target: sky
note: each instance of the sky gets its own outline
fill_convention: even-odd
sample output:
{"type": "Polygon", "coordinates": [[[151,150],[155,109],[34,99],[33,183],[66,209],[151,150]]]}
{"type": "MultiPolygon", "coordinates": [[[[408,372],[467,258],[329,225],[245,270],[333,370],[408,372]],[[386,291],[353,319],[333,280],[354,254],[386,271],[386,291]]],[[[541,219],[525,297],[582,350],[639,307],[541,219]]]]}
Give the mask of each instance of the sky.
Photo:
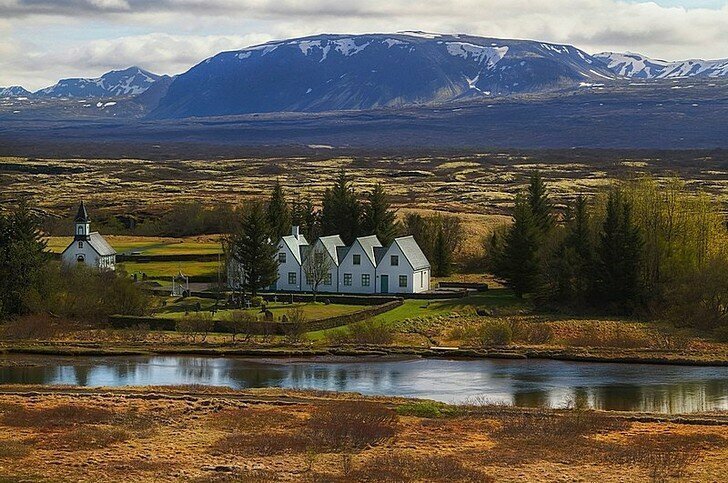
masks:
{"type": "Polygon", "coordinates": [[[0,0],[0,86],[20,85],[34,91],[68,77],[96,77],[110,70],[136,65],[156,73],[178,74],[220,51],[239,49],[271,40],[325,33],[363,33],[414,30],[444,33],[464,33],[493,37],[529,39],[574,45],[590,53],[609,51],[630,51],[665,60],[696,58],[716,59],[728,57],[728,0],[460,0],[17,0],[0,0]]]}

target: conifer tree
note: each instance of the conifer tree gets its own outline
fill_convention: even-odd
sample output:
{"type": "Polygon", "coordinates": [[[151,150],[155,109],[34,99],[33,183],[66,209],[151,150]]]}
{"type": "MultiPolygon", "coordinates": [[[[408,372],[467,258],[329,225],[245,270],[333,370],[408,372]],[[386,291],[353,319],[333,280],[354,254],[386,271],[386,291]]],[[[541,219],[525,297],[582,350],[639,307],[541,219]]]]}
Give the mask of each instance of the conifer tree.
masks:
{"type": "Polygon", "coordinates": [[[605,219],[603,223],[598,251],[599,261],[597,284],[597,295],[603,302],[614,310],[621,312],[629,312],[633,310],[640,295],[640,269],[642,256],[643,240],[638,226],[633,222],[631,205],[624,201],[620,192],[615,190],[610,192],[607,202],[605,219]]]}
{"type": "Polygon", "coordinates": [[[445,231],[441,228],[437,232],[434,243],[432,267],[433,275],[443,277],[451,275],[452,271],[452,253],[448,246],[446,239],[445,231]]]}
{"type": "Polygon", "coordinates": [[[539,171],[535,171],[530,178],[527,194],[528,200],[534,223],[544,236],[555,226],[555,220],[552,212],[553,208],[548,195],[548,191],[542,178],[539,171]]]}
{"type": "Polygon", "coordinates": [[[278,180],[276,180],[269,200],[267,206],[266,215],[268,224],[270,228],[272,238],[277,242],[284,236],[289,234],[291,229],[291,213],[285,198],[282,186],[278,180]]]}
{"type": "Polygon", "coordinates": [[[262,205],[258,203],[253,203],[245,209],[239,227],[231,236],[229,245],[231,249],[231,255],[244,269],[243,288],[254,296],[261,290],[273,284],[278,279],[277,242],[272,240],[270,227],[268,225],[265,211],[262,205]]]}
{"type": "Polygon", "coordinates": [[[315,208],[312,202],[308,197],[302,201],[294,202],[292,212],[292,224],[300,227],[301,233],[305,236],[307,240],[312,241],[318,238],[320,234],[320,213],[315,208]]]}
{"type": "Polygon", "coordinates": [[[528,293],[532,292],[537,288],[539,276],[539,266],[538,253],[540,242],[540,231],[534,219],[529,201],[522,196],[518,194],[514,210],[514,222],[509,229],[503,242],[502,253],[498,254],[496,262],[496,274],[504,278],[508,286],[512,288],[519,298],[528,293]]]}
{"type": "Polygon", "coordinates": [[[396,212],[391,209],[391,205],[383,186],[378,182],[372,191],[367,194],[366,201],[363,208],[362,223],[362,230],[366,235],[375,234],[384,246],[388,246],[394,239],[398,231],[398,224],[396,218],[396,212]]]}
{"type": "Polygon", "coordinates": [[[333,186],[325,191],[322,204],[321,219],[321,227],[323,235],[339,234],[344,242],[349,246],[359,234],[362,210],[349,178],[342,169],[333,186]]]}

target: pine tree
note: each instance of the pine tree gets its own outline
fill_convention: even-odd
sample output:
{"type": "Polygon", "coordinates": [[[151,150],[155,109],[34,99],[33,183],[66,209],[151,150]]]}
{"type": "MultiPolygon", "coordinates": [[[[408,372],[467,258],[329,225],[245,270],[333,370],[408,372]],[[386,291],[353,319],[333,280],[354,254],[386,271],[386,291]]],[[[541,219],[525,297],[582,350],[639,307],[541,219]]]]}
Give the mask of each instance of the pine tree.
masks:
{"type": "Polygon", "coordinates": [[[242,265],[244,271],[243,288],[254,296],[261,290],[273,284],[278,279],[277,242],[272,240],[270,227],[267,222],[265,210],[260,203],[252,203],[244,212],[239,228],[231,236],[230,245],[233,258],[242,265]]]}
{"type": "Polygon", "coordinates": [[[391,209],[391,205],[383,186],[378,182],[372,191],[367,194],[366,201],[363,208],[362,223],[362,231],[367,234],[375,234],[384,246],[388,246],[395,238],[399,228],[396,219],[396,212],[391,209]]]}
{"type": "Polygon", "coordinates": [[[271,234],[274,240],[279,241],[284,236],[290,234],[291,226],[291,214],[283,192],[283,188],[278,180],[276,180],[267,207],[266,215],[268,224],[271,230],[271,234]]]}
{"type": "Polygon", "coordinates": [[[509,229],[503,242],[502,252],[496,256],[496,274],[505,279],[508,286],[512,288],[519,298],[526,294],[534,291],[538,287],[539,271],[539,265],[538,252],[540,244],[540,231],[534,220],[529,201],[521,195],[517,195],[514,211],[514,222],[509,229]]]}
{"type": "Polygon", "coordinates": [[[599,264],[596,283],[597,287],[596,296],[610,309],[627,313],[633,310],[640,295],[640,271],[643,243],[640,231],[632,218],[631,204],[623,200],[620,191],[612,191],[609,195],[606,208],[606,216],[603,223],[598,252],[599,264]]]}
{"type": "Polygon", "coordinates": [[[449,248],[444,230],[440,228],[436,235],[434,244],[432,266],[433,275],[441,277],[446,277],[452,274],[452,253],[449,248]]]}
{"type": "Polygon", "coordinates": [[[535,171],[530,178],[527,195],[528,201],[535,225],[544,235],[548,234],[555,225],[555,220],[552,213],[553,208],[548,196],[548,191],[542,178],[539,171],[535,171]]]}
{"type": "Polygon", "coordinates": [[[354,191],[350,180],[343,169],[333,186],[325,191],[322,204],[321,219],[321,227],[323,235],[339,234],[346,245],[351,244],[360,233],[361,206],[354,191]]]}
{"type": "Polygon", "coordinates": [[[319,236],[321,232],[320,227],[320,214],[315,208],[311,200],[307,198],[305,200],[294,202],[292,212],[292,225],[299,226],[302,234],[310,241],[316,240],[319,236]]]}
{"type": "Polygon", "coordinates": [[[0,215],[0,320],[7,316],[17,315],[27,311],[26,296],[35,286],[48,259],[45,249],[47,244],[41,237],[38,220],[24,202],[19,207],[6,215],[0,215]]]}

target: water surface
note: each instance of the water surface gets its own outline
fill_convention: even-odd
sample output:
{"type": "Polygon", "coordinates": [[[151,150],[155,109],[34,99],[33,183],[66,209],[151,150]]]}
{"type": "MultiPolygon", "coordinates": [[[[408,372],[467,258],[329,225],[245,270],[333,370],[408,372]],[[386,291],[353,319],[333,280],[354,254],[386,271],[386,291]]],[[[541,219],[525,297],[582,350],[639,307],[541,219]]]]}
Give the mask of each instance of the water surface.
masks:
{"type": "Polygon", "coordinates": [[[563,407],[575,403],[599,409],[679,413],[719,410],[728,410],[728,367],[697,367],[639,364],[597,363],[539,360],[355,359],[274,359],[218,358],[191,356],[101,357],[24,356],[0,356],[0,384],[69,384],[85,386],[167,385],[194,384],[226,386],[234,388],[275,387],[359,392],[364,394],[426,398],[447,402],[465,402],[473,398],[528,407],[543,406],[563,407]]]}

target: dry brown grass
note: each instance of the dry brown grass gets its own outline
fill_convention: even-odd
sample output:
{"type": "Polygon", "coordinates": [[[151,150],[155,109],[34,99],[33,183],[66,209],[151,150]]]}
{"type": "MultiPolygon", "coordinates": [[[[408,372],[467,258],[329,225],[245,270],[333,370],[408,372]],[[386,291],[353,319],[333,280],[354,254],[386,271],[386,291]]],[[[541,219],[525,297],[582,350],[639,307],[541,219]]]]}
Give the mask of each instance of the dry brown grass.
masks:
{"type": "Polygon", "coordinates": [[[107,409],[73,404],[64,404],[48,408],[32,409],[16,404],[1,404],[0,409],[0,420],[4,425],[14,427],[37,427],[42,428],[75,426],[76,425],[105,423],[111,421],[114,416],[113,412],[107,409]]]}
{"type": "Polygon", "coordinates": [[[440,482],[478,482],[487,483],[497,481],[493,477],[481,470],[465,466],[461,458],[455,455],[422,455],[400,452],[389,452],[382,455],[375,456],[356,468],[350,476],[352,481],[362,481],[411,482],[417,481],[440,482]]]}

